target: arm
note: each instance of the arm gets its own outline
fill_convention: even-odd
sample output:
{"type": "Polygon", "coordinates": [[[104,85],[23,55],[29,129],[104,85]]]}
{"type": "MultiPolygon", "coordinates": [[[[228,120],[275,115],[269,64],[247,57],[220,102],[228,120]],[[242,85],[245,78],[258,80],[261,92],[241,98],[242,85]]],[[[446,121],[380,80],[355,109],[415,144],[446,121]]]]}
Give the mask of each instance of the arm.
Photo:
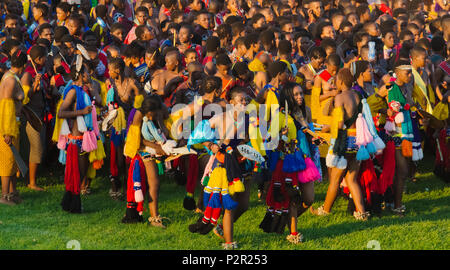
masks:
{"type": "Polygon", "coordinates": [[[81,110],[70,110],[70,108],[74,103],[76,99],[76,91],[73,89],[69,91],[69,92],[66,96],[61,105],[58,115],[59,118],[75,118],[78,116],[84,115],[90,113],[92,109],[92,106],[88,106],[81,110]]]}

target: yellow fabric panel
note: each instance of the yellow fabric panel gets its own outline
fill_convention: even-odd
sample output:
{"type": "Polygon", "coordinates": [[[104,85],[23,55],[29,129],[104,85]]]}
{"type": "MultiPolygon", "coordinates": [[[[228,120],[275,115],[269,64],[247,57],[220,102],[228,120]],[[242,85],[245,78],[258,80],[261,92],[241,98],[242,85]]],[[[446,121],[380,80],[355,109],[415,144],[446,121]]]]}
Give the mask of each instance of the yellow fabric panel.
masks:
{"type": "Polygon", "coordinates": [[[374,94],[372,95],[371,95],[367,98],[367,102],[370,108],[372,116],[374,116],[382,109],[387,109],[387,104],[384,99],[374,94]]]}
{"type": "MultiPolygon", "coordinates": [[[[15,138],[18,138],[19,132],[19,125],[17,120],[16,119],[16,112],[14,100],[11,98],[5,98],[0,100],[0,135],[9,135],[15,138]]],[[[3,138],[0,139],[1,141],[3,138]]]]}
{"type": "Polygon", "coordinates": [[[30,0],[22,0],[23,12],[25,16],[26,19],[29,19],[30,13],[29,15],[30,0]]]}
{"type": "Polygon", "coordinates": [[[337,138],[339,126],[339,123],[344,121],[344,113],[342,105],[341,107],[336,107],[333,109],[332,116],[332,120],[330,130],[331,128],[331,137],[333,138],[337,138]]]}
{"type": "Polygon", "coordinates": [[[433,111],[433,116],[437,118],[439,120],[447,120],[449,116],[449,113],[448,104],[442,103],[444,102],[439,102],[436,106],[433,111]]]}
{"type": "Polygon", "coordinates": [[[268,91],[265,104],[266,105],[265,118],[264,118],[267,122],[270,118],[269,117],[271,113],[271,106],[274,105],[278,105],[279,107],[279,102],[277,97],[275,93],[273,91],[269,90],[268,91]]]}
{"type": "Polygon", "coordinates": [[[106,155],[103,144],[101,140],[97,140],[97,149],[91,152],[89,152],[89,160],[91,163],[97,160],[102,160],[107,157],[106,156],[106,155]]]}
{"type": "MultiPolygon", "coordinates": [[[[121,132],[122,130],[126,129],[127,122],[126,121],[125,117],[125,113],[123,109],[124,108],[119,107],[117,110],[118,114],[116,118],[113,123],[113,126],[117,132],[121,132]]],[[[133,155],[132,159],[134,157],[133,155]]]]}
{"type": "MultiPolygon", "coordinates": [[[[321,115],[320,108],[320,104],[319,99],[321,91],[321,88],[319,87],[313,87],[311,92],[309,106],[311,109],[312,118],[314,121],[314,122],[318,120],[320,113],[321,115]]],[[[308,105],[308,103],[305,98],[305,104],[308,105]]]]}
{"type": "MultiPolygon", "coordinates": [[[[278,135],[281,140],[281,136],[279,134],[282,128],[284,128],[286,124],[285,121],[285,114],[279,111],[278,115],[279,123],[279,127],[278,129],[270,127],[270,128],[269,132],[272,138],[274,138],[278,135]]],[[[288,142],[297,138],[297,132],[295,124],[292,117],[288,114],[288,123],[287,121],[288,132],[287,136],[288,138],[288,142]]],[[[272,123],[276,124],[273,121],[272,123]]]]}
{"type": "Polygon", "coordinates": [[[262,71],[260,72],[265,72],[265,68],[262,62],[257,58],[254,59],[254,60],[250,62],[248,66],[249,70],[253,72],[257,72],[262,71]]]}
{"type": "Polygon", "coordinates": [[[306,106],[311,108],[312,110],[311,103],[311,94],[305,94],[304,97],[305,104],[306,106]]]}
{"type": "Polygon", "coordinates": [[[169,132],[170,136],[172,135],[172,126],[178,121],[182,118],[183,114],[183,110],[177,110],[179,111],[172,112],[167,119],[164,120],[164,125],[165,125],[169,132]]]}
{"type": "Polygon", "coordinates": [[[88,168],[87,174],[87,178],[90,179],[94,179],[96,176],[96,171],[93,167],[91,163],[88,168]]]}
{"type": "MultiPolygon", "coordinates": [[[[0,176],[15,176],[18,170],[18,168],[11,149],[10,146],[5,143],[3,139],[0,139],[0,176]]],[[[13,144],[16,148],[18,151],[20,145],[18,137],[14,137],[12,141],[13,144]]]]}
{"type": "Polygon", "coordinates": [[[432,109],[427,92],[427,87],[425,83],[419,73],[413,67],[412,72],[414,79],[414,87],[412,95],[413,99],[420,104],[421,107],[429,113],[432,113],[432,109]]]}
{"type": "Polygon", "coordinates": [[[436,99],[435,94],[433,90],[431,85],[428,85],[427,88],[428,92],[429,102],[430,102],[432,106],[436,103],[436,99]]]}
{"type": "Polygon", "coordinates": [[[124,151],[124,155],[129,157],[132,158],[136,155],[140,147],[141,141],[141,130],[140,126],[131,124],[129,128],[125,142],[124,151]]]}
{"type": "Polygon", "coordinates": [[[57,142],[58,142],[59,138],[59,136],[62,124],[64,120],[64,119],[59,118],[58,115],[59,110],[62,103],[63,99],[60,99],[58,102],[56,109],[55,122],[55,126],[54,128],[52,137],[52,141],[57,142]]]}
{"type": "Polygon", "coordinates": [[[102,104],[100,105],[104,105],[108,102],[106,102],[107,92],[106,83],[102,81],[98,80],[95,78],[91,77],[94,81],[98,82],[100,86],[100,96],[102,100],[102,104]]]}
{"type": "Polygon", "coordinates": [[[134,108],[138,109],[141,108],[143,100],[144,100],[144,96],[142,95],[138,95],[135,97],[134,104],[134,108]]]}
{"type": "Polygon", "coordinates": [[[31,87],[27,85],[22,85],[22,88],[24,92],[24,97],[23,104],[27,104],[30,100],[28,96],[29,90],[30,92],[31,87]]]}

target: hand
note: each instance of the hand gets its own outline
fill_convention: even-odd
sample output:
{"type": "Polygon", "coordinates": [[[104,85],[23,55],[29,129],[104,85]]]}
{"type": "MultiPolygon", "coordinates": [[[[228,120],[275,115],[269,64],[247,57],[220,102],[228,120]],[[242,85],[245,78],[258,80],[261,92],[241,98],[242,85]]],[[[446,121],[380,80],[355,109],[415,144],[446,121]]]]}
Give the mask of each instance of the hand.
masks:
{"type": "Polygon", "coordinates": [[[336,89],[329,91],[331,97],[334,97],[339,94],[339,91],[336,89]]]}
{"type": "Polygon", "coordinates": [[[7,145],[11,145],[12,143],[12,137],[9,135],[4,135],[4,141],[7,145]]]}
{"type": "Polygon", "coordinates": [[[35,77],[35,80],[33,86],[33,90],[36,91],[40,90],[40,81],[42,77],[43,76],[39,73],[37,73],[35,77]]]}
{"type": "Polygon", "coordinates": [[[285,127],[281,129],[281,134],[284,135],[288,134],[288,129],[289,128],[285,127]]]}
{"type": "Polygon", "coordinates": [[[162,148],[163,147],[159,144],[154,148],[155,150],[157,155],[161,156],[165,156],[166,154],[162,148]]]}
{"type": "Polygon", "coordinates": [[[92,105],[85,107],[84,109],[80,110],[81,115],[85,115],[91,113],[92,109],[92,105]]]}

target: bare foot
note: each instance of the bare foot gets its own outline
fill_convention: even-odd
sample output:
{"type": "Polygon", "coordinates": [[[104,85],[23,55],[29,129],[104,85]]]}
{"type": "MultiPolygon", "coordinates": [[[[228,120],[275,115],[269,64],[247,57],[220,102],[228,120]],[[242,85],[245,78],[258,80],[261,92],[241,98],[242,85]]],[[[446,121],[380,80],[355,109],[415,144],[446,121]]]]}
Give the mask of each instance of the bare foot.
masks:
{"type": "Polygon", "coordinates": [[[46,191],[44,189],[36,185],[27,185],[27,187],[33,190],[40,191],[46,191]]]}

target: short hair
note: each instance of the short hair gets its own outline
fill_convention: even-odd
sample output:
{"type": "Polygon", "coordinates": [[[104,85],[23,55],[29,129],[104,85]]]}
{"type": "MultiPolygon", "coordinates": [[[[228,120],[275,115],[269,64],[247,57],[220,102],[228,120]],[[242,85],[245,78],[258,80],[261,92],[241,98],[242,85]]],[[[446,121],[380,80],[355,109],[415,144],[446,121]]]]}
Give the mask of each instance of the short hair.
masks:
{"type": "Polygon", "coordinates": [[[208,76],[202,80],[201,88],[204,93],[211,93],[218,90],[219,88],[220,90],[222,85],[222,81],[219,77],[215,76],[208,76]]]}
{"type": "Polygon", "coordinates": [[[118,57],[116,58],[114,58],[109,61],[109,65],[110,65],[119,69],[120,73],[122,73],[122,75],[125,69],[125,62],[121,59],[123,58],[118,57]]]}
{"type": "Polygon", "coordinates": [[[410,53],[412,58],[419,55],[420,54],[425,54],[426,56],[427,52],[426,49],[425,49],[422,47],[416,45],[411,49],[410,53]]]}
{"type": "Polygon", "coordinates": [[[140,45],[136,42],[134,40],[131,44],[126,47],[123,53],[124,57],[131,58],[136,58],[134,57],[141,58],[145,49],[140,45]]]}
{"type": "Polygon", "coordinates": [[[190,54],[194,54],[197,55],[197,53],[195,49],[191,48],[187,49],[184,53],[184,57],[186,57],[190,54]]]}
{"type": "Polygon", "coordinates": [[[8,54],[9,55],[13,47],[17,47],[21,45],[21,42],[15,39],[8,38],[7,41],[6,39],[2,45],[2,50],[8,54]]]}
{"type": "Polygon", "coordinates": [[[259,20],[264,18],[265,20],[265,16],[263,14],[259,13],[255,14],[251,19],[251,21],[252,25],[258,22],[259,20]]]}
{"type": "Polygon", "coordinates": [[[48,16],[49,10],[48,6],[45,4],[41,3],[37,3],[34,7],[34,8],[39,9],[42,13],[42,15],[44,18],[48,16]]]}
{"type": "Polygon", "coordinates": [[[13,14],[6,14],[4,21],[6,22],[8,20],[18,20],[19,18],[17,15],[13,14]]]}
{"type": "Polygon", "coordinates": [[[26,52],[20,49],[17,52],[12,55],[11,56],[11,66],[13,67],[20,68],[25,66],[27,62],[27,57],[26,52]]]}
{"type": "Polygon", "coordinates": [[[232,63],[228,55],[224,53],[220,54],[219,53],[216,57],[216,65],[226,65],[228,66],[232,64],[232,63]]]}
{"type": "Polygon", "coordinates": [[[248,50],[251,46],[251,45],[256,44],[259,42],[259,35],[256,33],[252,33],[248,35],[245,38],[245,44],[248,50]]]}
{"type": "Polygon", "coordinates": [[[143,6],[139,6],[136,10],[135,14],[136,12],[136,14],[140,12],[146,13],[148,16],[149,12],[149,11],[147,7],[143,6]]]}
{"type": "Polygon", "coordinates": [[[341,57],[340,59],[339,55],[335,54],[332,54],[327,57],[326,62],[328,64],[330,64],[334,66],[340,67],[341,63],[341,57]]]}
{"type": "Polygon", "coordinates": [[[45,23],[41,25],[40,25],[38,29],[38,34],[41,35],[45,28],[46,29],[50,29],[52,30],[53,28],[51,24],[49,23],[45,23]]]}
{"type": "Polygon", "coordinates": [[[437,35],[436,37],[435,35],[431,41],[431,47],[432,51],[436,52],[440,52],[445,49],[446,44],[445,39],[441,36],[437,35]]]}
{"type": "Polygon", "coordinates": [[[328,38],[324,38],[326,39],[323,39],[320,46],[326,50],[328,48],[335,48],[336,50],[337,46],[336,41],[334,39],[328,38]]]}
{"type": "Polygon", "coordinates": [[[235,98],[238,94],[242,94],[240,93],[246,94],[246,90],[242,87],[236,86],[232,88],[231,88],[227,95],[227,100],[231,100],[235,98]]]}
{"type": "Polygon", "coordinates": [[[45,47],[38,45],[34,45],[30,50],[29,54],[32,60],[34,61],[38,58],[39,58],[43,57],[47,55],[47,49],[45,47]]]}
{"type": "Polygon", "coordinates": [[[97,5],[95,8],[95,12],[97,16],[97,17],[104,18],[107,16],[107,12],[108,10],[106,6],[104,5],[97,5]]]}
{"type": "Polygon", "coordinates": [[[273,44],[271,43],[275,40],[274,31],[269,29],[264,31],[260,33],[260,39],[263,45],[268,45],[273,44]]]}
{"type": "Polygon", "coordinates": [[[118,30],[122,30],[125,31],[125,29],[123,25],[124,24],[118,23],[114,23],[111,25],[110,32],[112,33],[118,30]]]}
{"type": "Polygon", "coordinates": [[[407,30],[404,30],[400,32],[399,37],[400,40],[405,40],[403,39],[407,36],[414,36],[414,35],[411,31],[407,30]]]}
{"type": "Polygon", "coordinates": [[[348,68],[343,68],[341,69],[340,69],[337,75],[337,79],[342,81],[346,87],[352,87],[353,84],[355,80],[352,74],[348,68]]]}
{"type": "Polygon", "coordinates": [[[407,14],[407,10],[403,8],[397,8],[393,10],[393,16],[394,18],[398,18],[400,15],[405,14],[405,15],[407,14]]]}
{"type": "Polygon", "coordinates": [[[356,13],[358,17],[360,17],[368,11],[370,11],[369,8],[369,6],[365,3],[361,4],[356,8],[356,13]]]}
{"type": "Polygon", "coordinates": [[[234,36],[238,36],[241,32],[245,30],[245,27],[243,23],[241,22],[236,22],[231,25],[232,29],[232,35],[234,36]]]}
{"type": "Polygon", "coordinates": [[[60,9],[64,11],[62,12],[66,12],[66,13],[71,11],[71,5],[66,2],[61,2],[55,7],[60,9]]]}
{"type": "Polygon", "coordinates": [[[238,48],[241,46],[245,46],[247,48],[245,41],[247,39],[244,37],[240,37],[236,39],[235,43],[235,47],[238,48]]]}
{"type": "Polygon", "coordinates": [[[224,39],[228,36],[232,36],[232,29],[230,25],[228,24],[223,24],[219,25],[216,31],[220,39],[224,39]]]}
{"type": "Polygon", "coordinates": [[[353,43],[356,47],[357,43],[358,43],[362,41],[364,37],[369,37],[369,34],[365,32],[358,32],[354,35],[353,39],[353,43]]]}
{"type": "Polygon", "coordinates": [[[135,32],[137,39],[139,40],[141,39],[143,34],[145,33],[145,29],[147,29],[147,25],[143,24],[145,25],[140,25],[136,27],[135,32]]]}
{"type": "Polygon", "coordinates": [[[59,43],[62,39],[64,36],[69,34],[69,30],[64,26],[57,26],[54,31],[54,40],[59,43]]]}
{"type": "Polygon", "coordinates": [[[323,47],[318,46],[320,47],[314,47],[310,50],[309,55],[308,53],[309,58],[314,59],[325,58],[327,57],[326,52],[323,47]]]}
{"type": "Polygon", "coordinates": [[[286,70],[287,66],[285,62],[281,61],[278,60],[278,61],[273,62],[269,64],[268,68],[268,72],[271,78],[275,78],[278,75],[286,70]]]}
{"type": "Polygon", "coordinates": [[[427,50],[431,49],[431,42],[426,38],[423,38],[419,39],[416,43],[416,45],[426,49],[427,50]]]}
{"type": "Polygon", "coordinates": [[[292,45],[290,41],[286,40],[281,40],[279,43],[278,47],[278,51],[280,55],[290,55],[292,51],[292,45]]]}
{"type": "Polygon", "coordinates": [[[166,8],[170,8],[176,4],[176,0],[161,0],[161,2],[166,8]]]}
{"type": "Polygon", "coordinates": [[[206,41],[206,52],[214,52],[218,50],[219,47],[220,49],[220,40],[219,38],[215,36],[210,36],[206,41]]]}

